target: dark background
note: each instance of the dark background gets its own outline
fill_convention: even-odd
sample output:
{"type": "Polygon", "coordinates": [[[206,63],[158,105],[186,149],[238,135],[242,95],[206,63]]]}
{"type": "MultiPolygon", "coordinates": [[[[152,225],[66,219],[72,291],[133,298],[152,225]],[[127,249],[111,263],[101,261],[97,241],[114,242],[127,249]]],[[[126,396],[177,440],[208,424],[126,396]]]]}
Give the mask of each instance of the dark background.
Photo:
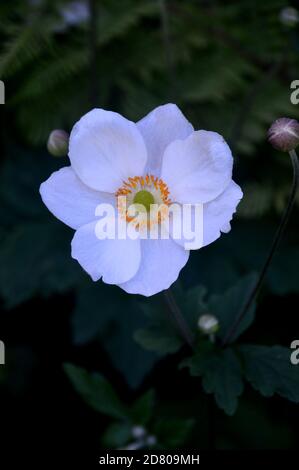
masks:
{"type": "MultiPolygon", "coordinates": [[[[219,131],[232,146],[235,156],[235,180],[244,188],[244,197],[230,233],[208,247],[193,254],[180,278],[184,289],[199,283],[213,293],[222,292],[245,273],[258,269],[268,248],[287,198],[291,181],[291,171],[288,156],[272,149],[266,140],[266,131],[273,120],[282,116],[299,117],[299,107],[290,103],[290,83],[299,77],[299,26],[287,24],[281,18],[282,10],[291,4],[284,0],[201,1],[101,0],[96,2],[97,25],[88,16],[89,3],[64,1],[23,1],[0,2],[0,77],[6,84],[6,104],[1,106],[0,232],[0,339],[6,344],[6,366],[0,366],[0,389],[1,427],[16,456],[21,445],[29,456],[40,448],[53,457],[62,449],[62,456],[92,455],[100,446],[101,437],[110,420],[88,407],[75,392],[62,369],[62,363],[70,362],[103,374],[113,385],[124,402],[130,402],[152,386],[157,392],[156,414],[196,418],[196,426],[185,446],[209,449],[211,428],[208,416],[208,398],[185,370],[177,371],[177,362],[185,353],[160,358],[142,350],[132,335],[146,320],[129,296],[115,287],[92,283],[70,256],[72,231],[53,218],[40,201],[38,187],[54,170],[68,164],[66,158],[52,158],[46,151],[47,136],[54,127],[70,130],[75,121],[94,105],[117,111],[136,121],[156,106],[171,101],[177,103],[195,127],[219,131]]],[[[260,295],[255,323],[241,340],[289,346],[292,340],[299,338],[298,301],[299,286],[298,199],[288,230],[260,295]]],[[[247,387],[236,414],[231,418],[216,409],[215,430],[216,448],[241,449],[296,449],[299,407],[279,397],[265,399],[247,387]]]]}

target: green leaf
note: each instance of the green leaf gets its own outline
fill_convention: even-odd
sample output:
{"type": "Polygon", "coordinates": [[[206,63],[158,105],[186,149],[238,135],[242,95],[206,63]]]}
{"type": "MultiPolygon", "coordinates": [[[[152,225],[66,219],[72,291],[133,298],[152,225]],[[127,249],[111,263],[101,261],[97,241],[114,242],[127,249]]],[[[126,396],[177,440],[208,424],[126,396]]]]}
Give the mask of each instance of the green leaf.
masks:
{"type": "Polygon", "coordinates": [[[142,310],[149,319],[149,323],[147,327],[140,329],[135,332],[134,337],[137,343],[147,350],[154,351],[160,355],[175,353],[179,350],[183,343],[181,338],[167,311],[167,307],[161,303],[152,301],[150,303],[142,302],[140,305],[142,310]]]}
{"type": "MultiPolygon", "coordinates": [[[[219,321],[220,327],[219,332],[219,336],[223,339],[227,334],[245,302],[247,301],[248,296],[256,282],[258,277],[257,273],[252,273],[239,281],[222,295],[214,295],[209,299],[208,304],[209,313],[215,315],[219,321]]],[[[245,316],[238,326],[235,332],[230,339],[230,342],[235,341],[252,323],[254,319],[256,305],[254,302],[247,312],[245,316]]]]}
{"type": "Polygon", "coordinates": [[[229,415],[233,415],[237,409],[238,401],[238,397],[242,394],[243,390],[242,369],[239,361],[233,350],[229,348],[223,350],[205,354],[199,353],[194,356],[183,361],[181,365],[189,367],[191,375],[202,377],[202,382],[204,390],[208,393],[214,394],[217,405],[229,415]]]}
{"type": "Polygon", "coordinates": [[[207,290],[204,286],[200,285],[191,288],[186,291],[178,282],[175,284],[175,288],[174,292],[183,314],[191,329],[191,330],[196,331],[198,328],[198,320],[201,315],[207,313],[207,308],[208,310],[206,299],[207,294],[207,290]]]}
{"type": "Polygon", "coordinates": [[[268,449],[290,449],[294,443],[293,438],[292,429],[290,428],[288,420],[281,421],[269,413],[269,408],[262,397],[253,397],[248,394],[249,396],[242,398],[236,414],[233,419],[227,420],[225,433],[227,437],[230,436],[232,441],[230,447],[231,448],[236,446],[236,436],[238,436],[237,445],[239,449],[248,447],[249,441],[251,450],[268,449]]]}
{"type": "Polygon", "coordinates": [[[44,205],[39,194],[39,189],[41,182],[46,180],[52,172],[67,164],[67,159],[55,159],[50,157],[46,151],[41,151],[25,150],[14,146],[9,150],[10,158],[6,159],[0,169],[0,209],[1,221],[3,226],[7,225],[10,230],[12,224],[16,225],[20,225],[24,223],[41,222],[41,219],[46,222],[50,222],[54,219],[44,205]]]}
{"type": "Polygon", "coordinates": [[[138,387],[144,378],[150,371],[157,360],[157,356],[145,350],[135,343],[132,333],[144,323],[144,319],[140,314],[136,300],[126,294],[117,287],[100,283],[91,283],[89,282],[80,289],[77,299],[77,303],[72,320],[73,337],[76,344],[82,344],[90,341],[99,340],[104,348],[108,353],[113,364],[124,376],[126,380],[131,387],[138,387]]]}
{"type": "Polygon", "coordinates": [[[153,433],[157,439],[158,443],[165,448],[177,448],[185,443],[195,423],[194,419],[173,419],[166,418],[158,420],[155,426],[154,425],[153,433]]]}
{"type": "Polygon", "coordinates": [[[107,336],[101,334],[100,338],[102,343],[109,354],[113,363],[117,369],[121,371],[129,385],[134,388],[138,387],[149,373],[158,360],[157,355],[145,350],[133,340],[133,332],[142,325],[144,325],[144,321],[138,309],[134,298],[125,295],[126,299],[120,306],[117,317],[110,323],[107,336]]]}
{"type": "MultiPolygon", "coordinates": [[[[70,245],[73,231],[59,222],[51,215],[42,202],[38,189],[40,185],[58,166],[57,159],[51,159],[45,152],[25,151],[13,146],[10,150],[11,154],[2,167],[0,173],[0,216],[2,224],[0,252],[0,293],[4,300],[6,308],[11,308],[37,295],[42,295],[46,297],[54,293],[61,293],[75,288],[84,276],[82,269],[70,256],[70,245]]],[[[64,165],[66,161],[62,159],[59,164],[64,165]]]]}
{"type": "MultiPolygon", "coordinates": [[[[143,301],[140,305],[145,315],[149,320],[147,327],[140,330],[136,331],[134,337],[136,341],[146,349],[154,351],[159,355],[163,355],[175,353],[182,347],[184,341],[181,337],[176,324],[173,319],[171,313],[167,310],[169,309],[161,295],[160,298],[154,301],[152,298],[149,302],[143,301]]],[[[186,321],[192,331],[197,331],[197,322],[200,315],[207,312],[207,307],[204,300],[206,293],[206,289],[202,286],[197,286],[186,291],[178,281],[172,289],[176,300],[186,321]]]]}
{"type": "Polygon", "coordinates": [[[124,405],[123,405],[109,382],[101,375],[97,373],[92,374],[81,368],[70,364],[64,364],[64,369],[71,382],[75,389],[81,396],[84,401],[95,410],[99,412],[115,418],[119,418],[124,419],[128,417],[128,411],[124,405]]]}
{"type": "Polygon", "coordinates": [[[75,287],[81,278],[82,272],[80,268],[71,258],[69,252],[71,239],[69,230],[62,225],[53,221],[53,223],[30,223],[15,227],[4,239],[0,247],[0,292],[5,301],[6,307],[11,308],[25,301],[38,294],[48,295],[54,292],[63,292],[75,287]]]}
{"type": "Polygon", "coordinates": [[[116,449],[123,446],[127,444],[132,437],[132,425],[127,422],[122,422],[118,423],[113,423],[109,426],[105,432],[102,437],[102,445],[106,448],[111,449],[116,449]]]}
{"type": "Polygon", "coordinates": [[[298,276],[299,254],[299,248],[286,241],[282,247],[277,254],[267,276],[267,281],[272,292],[280,296],[286,295],[290,293],[298,293],[298,276]]]}
{"type": "Polygon", "coordinates": [[[247,345],[239,348],[244,361],[244,368],[246,379],[250,382],[252,386],[264,396],[269,397],[277,394],[295,403],[299,403],[299,371],[297,367],[290,362],[290,357],[291,353],[290,349],[280,346],[272,346],[272,347],[252,345],[247,345]]]}
{"type": "Polygon", "coordinates": [[[88,281],[78,291],[76,304],[71,321],[73,337],[74,343],[80,345],[85,344],[96,339],[98,335],[105,337],[110,321],[119,318],[121,301],[122,301],[121,293],[118,288],[100,282],[95,284],[88,281]]]}
{"type": "Polygon", "coordinates": [[[139,344],[145,349],[150,351],[154,351],[161,355],[174,353],[179,350],[183,343],[180,337],[175,334],[171,335],[168,331],[164,330],[159,330],[157,326],[153,326],[146,329],[142,329],[135,331],[134,338],[138,344],[139,344]]]}
{"type": "Polygon", "coordinates": [[[152,416],[153,412],[155,397],[155,393],[152,389],[148,391],[138,399],[137,399],[131,409],[131,418],[134,424],[139,425],[146,426],[152,416]]]}

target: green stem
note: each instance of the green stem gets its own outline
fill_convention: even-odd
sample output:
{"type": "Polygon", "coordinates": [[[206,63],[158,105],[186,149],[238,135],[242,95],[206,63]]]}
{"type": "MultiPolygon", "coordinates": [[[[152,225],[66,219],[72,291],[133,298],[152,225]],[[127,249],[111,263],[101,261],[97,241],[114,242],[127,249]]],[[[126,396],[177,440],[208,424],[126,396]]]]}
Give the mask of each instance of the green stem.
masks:
{"type": "Polygon", "coordinates": [[[90,18],[89,29],[89,44],[90,66],[90,102],[92,107],[97,106],[98,102],[98,85],[97,62],[97,38],[98,16],[98,9],[97,0],[89,0],[89,14],[90,18]]]}
{"type": "Polygon", "coordinates": [[[216,409],[213,395],[209,394],[211,395],[207,395],[208,404],[207,408],[208,414],[208,449],[211,450],[215,450],[216,446],[216,409]]]}
{"type": "Polygon", "coordinates": [[[194,336],[181,311],[179,307],[171,290],[169,289],[164,292],[165,300],[173,319],[179,331],[181,336],[194,352],[195,348],[195,340],[194,336]]]}
{"type": "Polygon", "coordinates": [[[173,50],[170,32],[169,17],[169,13],[167,4],[167,0],[158,0],[160,10],[161,28],[163,43],[164,47],[165,61],[168,77],[169,85],[169,97],[170,101],[175,98],[176,82],[175,72],[174,65],[174,59],[173,50]]]}
{"type": "Polygon", "coordinates": [[[223,341],[223,345],[228,344],[245,316],[259,291],[272,260],[282,238],[293,208],[298,187],[299,179],[299,167],[298,158],[295,150],[289,152],[293,168],[293,180],[292,187],[288,202],[279,226],[275,235],[268,255],[262,268],[256,284],[250,293],[246,302],[240,311],[225,337],[223,341]]]}
{"type": "MultiPolygon", "coordinates": [[[[170,312],[175,323],[183,339],[189,345],[193,352],[195,352],[195,337],[185,319],[177,303],[171,290],[169,289],[164,292],[164,296],[170,312]]],[[[208,396],[208,405],[209,427],[209,449],[215,449],[215,411],[216,413],[214,401],[212,396],[208,396]]]]}

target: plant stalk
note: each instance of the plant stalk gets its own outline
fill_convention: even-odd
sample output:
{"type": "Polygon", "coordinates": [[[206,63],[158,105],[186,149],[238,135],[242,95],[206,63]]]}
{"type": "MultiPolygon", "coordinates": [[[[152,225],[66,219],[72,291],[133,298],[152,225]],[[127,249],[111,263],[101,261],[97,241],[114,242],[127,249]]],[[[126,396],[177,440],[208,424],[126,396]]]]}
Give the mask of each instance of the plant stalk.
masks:
{"type": "Polygon", "coordinates": [[[98,17],[98,9],[97,0],[89,0],[89,18],[90,16],[89,25],[89,39],[90,73],[90,103],[92,107],[96,107],[98,103],[98,85],[97,62],[97,39],[98,17]]]}
{"type": "Polygon", "coordinates": [[[224,339],[222,344],[225,345],[229,343],[234,334],[247,312],[259,291],[275,253],[283,236],[293,208],[298,187],[299,181],[299,167],[298,158],[295,150],[291,150],[289,153],[291,159],[293,170],[293,179],[291,191],[287,205],[284,212],[279,226],[274,237],[269,253],[265,261],[256,284],[250,293],[244,307],[240,311],[224,339]]]}
{"type": "Polygon", "coordinates": [[[195,348],[195,338],[180,309],[171,290],[169,289],[164,291],[164,297],[167,305],[174,321],[179,331],[181,336],[184,340],[190,347],[194,352],[195,348]]]}

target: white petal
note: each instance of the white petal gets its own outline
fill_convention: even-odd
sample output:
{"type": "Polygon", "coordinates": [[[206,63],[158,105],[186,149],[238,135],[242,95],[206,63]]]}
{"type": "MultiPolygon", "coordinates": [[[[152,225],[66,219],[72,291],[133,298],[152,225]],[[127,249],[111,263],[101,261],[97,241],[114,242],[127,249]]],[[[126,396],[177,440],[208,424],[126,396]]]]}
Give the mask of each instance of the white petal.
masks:
{"type": "Polygon", "coordinates": [[[231,229],[231,225],[232,224],[228,223],[226,224],[221,228],[221,232],[224,233],[229,233],[231,229]]]}
{"type": "MultiPolygon", "coordinates": [[[[172,237],[179,245],[183,247],[191,241],[194,246],[192,249],[197,249],[207,245],[213,242],[221,236],[221,233],[227,233],[231,230],[230,222],[243,195],[242,191],[238,185],[232,181],[231,182],[222,194],[215,199],[203,205],[203,216],[202,220],[199,216],[195,217],[194,205],[192,205],[191,222],[190,232],[197,235],[198,238],[185,238],[182,236],[179,238],[174,236],[174,221],[179,227],[176,233],[180,234],[180,228],[183,224],[182,218],[175,214],[172,218],[170,226],[170,232],[172,237]],[[200,243],[196,246],[197,239],[200,243]]],[[[189,220],[186,220],[188,227],[189,232],[189,220]]]]}
{"type": "Polygon", "coordinates": [[[207,245],[213,242],[221,236],[221,232],[228,233],[230,230],[230,223],[238,205],[243,196],[242,190],[236,183],[232,181],[223,193],[214,200],[204,205],[204,218],[203,222],[204,228],[204,245],[207,245]]]}
{"type": "Polygon", "coordinates": [[[72,241],[72,257],[78,261],[82,267],[91,277],[95,281],[99,280],[102,276],[103,281],[109,284],[117,284],[126,282],[134,276],[138,270],[140,263],[141,256],[140,243],[140,239],[132,240],[128,238],[124,240],[114,239],[105,239],[101,240],[96,237],[96,223],[94,222],[77,229],[72,241]]]}
{"type": "Polygon", "coordinates": [[[145,173],[152,173],[158,176],[160,175],[162,159],[165,150],[168,145],[175,140],[180,139],[184,139],[190,135],[194,130],[192,125],[187,120],[177,106],[173,104],[168,104],[158,107],[151,112],[137,123],[137,125],[145,141],[148,153],[148,160],[145,173]]]}
{"type": "Polygon", "coordinates": [[[127,292],[134,294],[140,294],[146,296],[151,296],[170,287],[170,285],[176,281],[181,270],[188,261],[189,253],[177,244],[171,239],[159,239],[155,240],[147,239],[141,239],[141,254],[142,252],[141,263],[138,272],[130,281],[119,286],[127,292]]]}
{"type": "Polygon", "coordinates": [[[109,192],[114,192],[121,186],[123,181],[130,177],[143,174],[147,158],[147,153],[145,144],[136,124],[126,119],[117,113],[100,109],[94,109],[81,118],[74,127],[70,136],[69,151],[69,155],[72,166],[79,177],[88,186],[97,190],[109,192]]]}
{"type": "Polygon", "coordinates": [[[169,227],[169,233],[173,240],[185,249],[196,250],[203,246],[203,212],[204,204],[181,204],[183,205],[175,204],[178,210],[170,212],[169,227]]]}
{"type": "Polygon", "coordinates": [[[161,176],[168,186],[170,191],[170,196],[173,201],[184,203],[205,203],[215,198],[222,193],[231,180],[233,160],[230,149],[221,136],[214,132],[200,130],[193,132],[187,139],[176,141],[169,145],[166,150],[163,159],[161,176]]]}
{"type": "Polygon", "coordinates": [[[40,192],[43,202],[52,213],[60,220],[72,228],[76,229],[96,219],[95,210],[98,204],[103,203],[115,204],[114,196],[110,194],[92,190],[80,181],[71,167],[65,167],[54,173],[40,186],[40,192]]]}

